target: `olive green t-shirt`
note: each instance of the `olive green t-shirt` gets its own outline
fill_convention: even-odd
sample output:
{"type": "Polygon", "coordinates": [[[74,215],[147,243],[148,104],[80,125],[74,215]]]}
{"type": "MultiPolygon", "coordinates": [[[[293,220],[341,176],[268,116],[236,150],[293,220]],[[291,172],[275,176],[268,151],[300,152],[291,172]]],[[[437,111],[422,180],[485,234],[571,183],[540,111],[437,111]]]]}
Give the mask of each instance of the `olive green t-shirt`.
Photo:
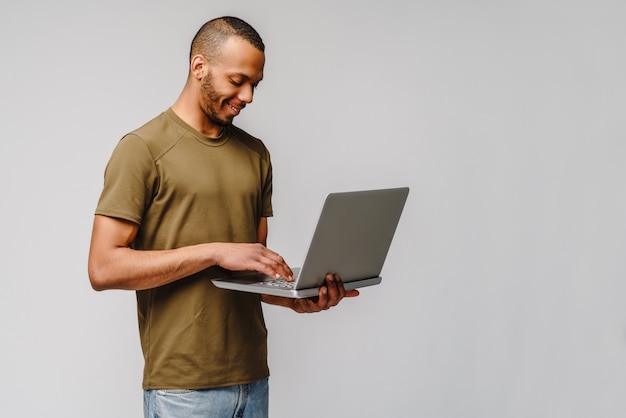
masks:
{"type": "MultiPolygon", "coordinates": [[[[209,138],[198,133],[170,109],[120,140],[106,168],[104,187],[95,213],[135,222],[140,227],[131,248],[138,250],[170,249],[207,242],[256,242],[259,218],[271,216],[272,172],[269,153],[261,141],[233,126],[225,128],[220,138],[209,138]]],[[[210,279],[223,272],[216,266],[162,287],[137,292],[140,337],[145,361],[143,389],[200,389],[248,383],[268,376],[266,332],[259,295],[223,290],[213,286],[210,279]]]]}

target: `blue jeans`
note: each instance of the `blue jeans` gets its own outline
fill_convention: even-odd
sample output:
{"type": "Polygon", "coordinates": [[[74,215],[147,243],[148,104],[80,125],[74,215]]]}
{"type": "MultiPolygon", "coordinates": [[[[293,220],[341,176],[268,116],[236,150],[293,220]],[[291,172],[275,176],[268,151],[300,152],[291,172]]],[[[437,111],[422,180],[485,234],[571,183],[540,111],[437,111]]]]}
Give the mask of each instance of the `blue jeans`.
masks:
{"type": "Polygon", "coordinates": [[[210,417],[247,418],[268,418],[268,399],[269,391],[268,378],[248,384],[204,390],[144,390],[144,418],[206,418],[210,417]]]}

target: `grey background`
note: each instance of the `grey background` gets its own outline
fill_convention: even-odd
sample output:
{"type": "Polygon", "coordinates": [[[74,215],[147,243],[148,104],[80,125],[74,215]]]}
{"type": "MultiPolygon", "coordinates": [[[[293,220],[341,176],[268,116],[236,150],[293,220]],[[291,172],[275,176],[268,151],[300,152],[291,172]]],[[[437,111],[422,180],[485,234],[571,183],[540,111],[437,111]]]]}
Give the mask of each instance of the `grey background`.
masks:
{"type": "Polygon", "coordinates": [[[383,272],[384,282],[334,310],[309,317],[267,306],[270,349],[272,417],[626,417],[625,193],[626,2],[602,0],[504,2],[500,1],[238,1],[231,4],[201,1],[3,1],[0,7],[0,108],[1,254],[0,328],[2,335],[0,402],[3,417],[141,417],[141,359],[132,291],[93,292],[88,285],[86,265],[93,212],[101,188],[104,166],[119,138],[173,104],[185,81],[189,43],[200,25],[212,17],[234,13],[256,26],[267,44],[266,76],[252,104],[237,120],[238,125],[264,140],[272,152],[275,178],[275,218],[271,219],[269,244],[295,266],[300,263],[324,195],[331,191],[410,185],[412,191],[383,272]]]}

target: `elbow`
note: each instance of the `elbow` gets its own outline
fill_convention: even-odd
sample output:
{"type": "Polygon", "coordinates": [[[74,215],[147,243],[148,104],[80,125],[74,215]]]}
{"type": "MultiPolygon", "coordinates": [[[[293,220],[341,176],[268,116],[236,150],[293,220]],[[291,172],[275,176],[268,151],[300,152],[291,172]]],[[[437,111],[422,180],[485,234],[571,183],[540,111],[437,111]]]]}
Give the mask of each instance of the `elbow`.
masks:
{"type": "Polygon", "coordinates": [[[105,282],[96,274],[95,274],[90,271],[89,274],[89,278],[92,289],[96,291],[102,291],[107,289],[106,285],[105,287],[105,282]]]}
{"type": "Polygon", "coordinates": [[[90,279],[90,281],[92,289],[98,292],[105,290],[109,289],[101,283],[97,282],[92,279],[90,279]]]}
{"type": "Polygon", "coordinates": [[[99,267],[95,265],[95,263],[90,262],[88,268],[88,274],[90,283],[92,288],[96,291],[101,291],[106,290],[111,288],[105,269],[99,267]]]}

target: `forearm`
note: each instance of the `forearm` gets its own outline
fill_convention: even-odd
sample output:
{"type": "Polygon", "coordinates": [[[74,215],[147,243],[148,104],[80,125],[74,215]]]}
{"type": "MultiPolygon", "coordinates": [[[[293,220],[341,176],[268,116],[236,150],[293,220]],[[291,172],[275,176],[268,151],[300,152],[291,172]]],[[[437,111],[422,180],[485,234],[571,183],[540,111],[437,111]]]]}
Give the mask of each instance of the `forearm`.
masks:
{"type": "Polygon", "coordinates": [[[262,294],[261,297],[262,302],[269,304],[278,306],[287,307],[293,309],[293,299],[283,297],[275,296],[264,294],[262,294]]]}
{"type": "Polygon", "coordinates": [[[191,275],[209,267],[217,264],[214,247],[220,244],[201,244],[170,250],[156,250],[148,251],[136,250],[126,247],[120,247],[107,252],[105,257],[90,256],[89,263],[89,275],[92,286],[97,290],[113,289],[140,290],[161,286],[191,275]]]}
{"type": "Polygon", "coordinates": [[[214,265],[218,265],[229,270],[248,270],[257,271],[275,277],[292,278],[293,274],[281,256],[270,250],[260,243],[232,243],[216,242],[199,244],[168,250],[135,250],[130,247],[138,231],[138,226],[131,222],[96,214],[94,225],[88,263],[89,277],[93,288],[97,290],[114,289],[140,290],[161,286],[191,275],[214,265]]]}

